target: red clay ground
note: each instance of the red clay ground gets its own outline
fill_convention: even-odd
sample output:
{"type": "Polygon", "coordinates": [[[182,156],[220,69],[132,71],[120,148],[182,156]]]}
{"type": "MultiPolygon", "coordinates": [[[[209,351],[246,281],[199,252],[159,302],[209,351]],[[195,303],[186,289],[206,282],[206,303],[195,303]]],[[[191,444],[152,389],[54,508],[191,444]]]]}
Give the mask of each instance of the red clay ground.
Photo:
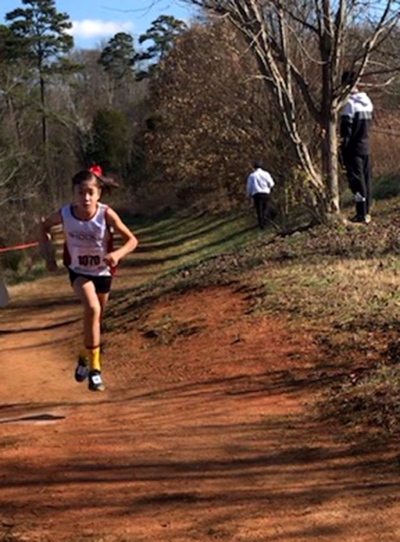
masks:
{"type": "MultiPolygon", "coordinates": [[[[0,314],[0,457],[0,540],[11,542],[170,542],[208,542],[323,541],[392,542],[400,540],[399,450],[358,447],[342,440],[338,429],[314,421],[311,407],[321,388],[322,354],[308,331],[292,332],[283,320],[257,317],[247,314],[245,297],[229,288],[216,288],[161,300],[148,316],[140,331],[135,329],[123,335],[108,334],[104,362],[105,394],[94,394],[73,380],[74,350],[78,343],[80,310],[71,293],[64,274],[12,288],[13,303],[0,314]]],[[[127,269],[116,282],[116,289],[125,287],[130,281],[127,269]]]]}

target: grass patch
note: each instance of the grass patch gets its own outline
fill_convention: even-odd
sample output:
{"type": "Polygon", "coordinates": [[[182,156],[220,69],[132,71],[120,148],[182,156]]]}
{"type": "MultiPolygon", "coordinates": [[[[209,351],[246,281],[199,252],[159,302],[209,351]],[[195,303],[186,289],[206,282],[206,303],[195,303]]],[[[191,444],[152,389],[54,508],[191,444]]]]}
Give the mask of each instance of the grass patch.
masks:
{"type": "Polygon", "coordinates": [[[159,256],[169,262],[167,273],[173,273],[182,268],[199,262],[210,257],[227,252],[236,247],[247,243],[253,239],[258,237],[262,234],[255,225],[253,218],[248,215],[229,214],[219,215],[200,214],[195,217],[171,217],[156,223],[145,225],[137,224],[136,228],[140,243],[139,252],[157,251],[159,256]]]}
{"type": "MultiPolygon", "coordinates": [[[[348,260],[326,257],[319,261],[309,262],[297,261],[271,266],[268,271],[268,280],[264,294],[257,293],[264,296],[264,303],[258,302],[258,310],[272,313],[278,310],[291,314],[297,318],[322,321],[330,325],[343,325],[352,321],[365,322],[374,321],[377,325],[391,319],[395,319],[400,301],[400,294],[396,260],[389,256],[379,259],[366,259],[348,260]]],[[[260,274],[260,282],[263,283],[264,277],[260,274]]]]}
{"type": "Polygon", "coordinates": [[[369,374],[359,379],[355,376],[337,388],[331,390],[319,405],[321,418],[329,421],[340,420],[340,423],[348,426],[355,430],[364,433],[367,428],[373,436],[384,437],[390,435],[400,435],[400,365],[394,366],[382,365],[369,374]]]}
{"type": "Polygon", "coordinates": [[[398,176],[381,176],[374,180],[372,195],[374,199],[379,200],[383,200],[396,197],[400,195],[400,180],[398,176]]]}

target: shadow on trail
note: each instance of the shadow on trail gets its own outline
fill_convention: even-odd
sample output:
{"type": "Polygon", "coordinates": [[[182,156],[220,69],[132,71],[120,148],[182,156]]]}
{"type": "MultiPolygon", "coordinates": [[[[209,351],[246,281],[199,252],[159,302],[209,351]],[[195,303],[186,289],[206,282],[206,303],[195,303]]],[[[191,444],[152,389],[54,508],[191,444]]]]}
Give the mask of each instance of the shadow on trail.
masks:
{"type": "MultiPolygon", "coordinates": [[[[93,438],[101,438],[103,452],[94,460],[86,456],[74,457],[73,461],[56,462],[50,458],[44,469],[33,464],[21,466],[18,462],[4,462],[0,470],[1,505],[3,513],[10,512],[17,519],[29,505],[35,503],[35,515],[39,523],[59,513],[87,510],[87,491],[92,497],[87,517],[124,518],[139,518],[147,514],[174,518],[178,512],[182,520],[188,514],[195,514],[197,528],[204,512],[207,517],[205,529],[214,521],[229,526],[226,513],[234,520],[236,511],[245,507],[246,513],[245,521],[257,520],[260,516],[274,518],[280,509],[291,519],[285,529],[281,540],[288,540],[291,529],[298,533],[317,532],[335,536],[342,531],[346,540],[344,519],[338,519],[330,532],[322,521],[313,520],[307,526],[301,523],[300,518],[323,506],[334,507],[338,499],[357,499],[357,506],[371,512],[370,522],[377,508],[383,507],[390,497],[399,493],[400,481],[392,458],[376,459],[374,451],[346,446],[331,448],[329,435],[319,435],[317,442],[309,445],[299,445],[299,437],[302,431],[309,431],[311,427],[300,424],[294,429],[285,429],[285,446],[275,449],[282,437],[282,423],[271,421],[266,423],[226,424],[215,429],[194,426],[189,421],[187,427],[165,430],[154,424],[147,428],[153,432],[153,438],[163,447],[154,452],[140,449],[137,445],[145,436],[145,428],[135,427],[129,441],[129,431],[121,430],[126,442],[125,449],[117,453],[113,447],[113,439],[122,427],[104,429],[93,432],[93,438]],[[221,443],[221,430],[228,441],[237,443],[230,453],[221,443]],[[4,497],[4,490],[10,490],[14,496],[17,489],[21,490],[17,500],[12,501],[4,497]],[[60,490],[63,499],[54,499],[53,495],[60,490]],[[177,448],[170,448],[172,432],[177,448]],[[163,458],[160,450],[169,451],[168,458],[163,458]],[[252,442],[246,440],[246,435],[252,435],[252,442]],[[375,477],[377,468],[380,473],[380,480],[375,477]]],[[[202,540],[208,540],[204,530],[202,540]]],[[[267,540],[260,536],[257,541],[267,540]]]]}
{"type": "MultiPolygon", "coordinates": [[[[0,335],[18,334],[30,332],[37,332],[55,329],[73,324],[78,322],[83,319],[80,317],[75,318],[59,322],[47,324],[42,326],[36,326],[28,327],[13,329],[0,329],[0,335]]],[[[8,349],[2,349],[3,352],[8,349]]],[[[50,343],[44,343],[47,344],[52,344],[50,343]]]]}
{"type": "MultiPolygon", "coordinates": [[[[235,478],[241,479],[246,485],[246,480],[265,475],[274,478],[287,472],[285,467],[291,467],[292,474],[300,474],[304,470],[305,476],[315,476],[319,474],[333,472],[342,473],[344,478],[335,481],[326,479],[315,484],[310,481],[311,488],[302,491],[296,485],[290,493],[281,488],[268,488],[268,497],[278,505],[280,499],[303,502],[308,500],[312,502],[334,499],[341,490],[364,492],[362,491],[392,489],[396,493],[400,486],[400,480],[394,476],[378,481],[357,479],[359,474],[366,473],[372,468],[381,467],[388,474],[395,465],[393,459],[383,459],[379,461],[370,461],[370,457],[376,457],[372,451],[344,449],[332,453],[322,445],[311,448],[291,446],[284,452],[255,454],[251,457],[224,460],[214,459],[181,461],[172,459],[167,461],[135,460],[124,455],[102,462],[101,458],[95,462],[85,461],[82,457],[73,464],[61,463],[48,468],[49,477],[43,474],[43,470],[28,466],[19,477],[15,475],[6,484],[8,488],[23,487],[27,489],[39,485],[50,486],[84,484],[88,488],[104,484],[120,484],[109,505],[124,508],[127,498],[118,494],[123,488],[124,483],[151,481],[157,482],[174,481],[186,479],[194,484],[202,481],[235,478]],[[339,466],[334,463],[347,459],[350,463],[339,466]]],[[[250,500],[266,498],[266,490],[248,487],[245,492],[233,490],[229,495],[215,491],[213,496],[189,491],[179,495],[186,495],[191,502],[217,503],[250,500]]],[[[156,492],[146,497],[135,498],[133,487],[132,504],[136,508],[152,502],[174,502],[174,492],[162,498],[156,492]]],[[[9,463],[7,468],[11,471],[15,470],[17,464],[9,463]]],[[[68,504],[69,509],[80,506],[79,502],[68,504]]],[[[0,487],[4,487],[3,480],[0,487]]]]}
{"type": "MultiPolygon", "coordinates": [[[[132,392],[130,382],[126,388],[117,380],[114,385],[113,394],[105,398],[97,397],[96,404],[100,406],[126,405],[138,408],[149,401],[155,404],[167,404],[175,409],[179,416],[186,417],[185,403],[192,401],[202,402],[206,411],[210,401],[223,401],[229,398],[236,403],[244,401],[240,408],[246,409],[246,401],[250,401],[282,395],[289,396],[293,394],[319,392],[344,378],[348,377],[348,369],[345,362],[342,367],[336,363],[333,365],[327,364],[317,371],[311,369],[295,368],[288,370],[281,370],[269,371],[256,374],[243,374],[238,376],[215,378],[190,382],[180,385],[171,385],[153,390],[140,390],[132,392]]],[[[15,403],[0,405],[0,410],[26,407],[34,410],[40,408],[41,410],[59,407],[78,407],[92,405],[92,400],[85,401],[85,391],[81,401],[65,401],[55,402],[41,401],[26,403],[15,403]]],[[[163,420],[162,407],[157,418],[163,420]]]]}
{"type": "MultiPolygon", "coordinates": [[[[50,296],[44,296],[32,299],[22,300],[18,300],[10,304],[2,313],[3,314],[11,313],[19,311],[23,309],[29,310],[29,314],[24,314],[25,319],[30,316],[31,312],[57,309],[61,307],[79,306],[80,303],[71,288],[71,294],[64,296],[57,296],[57,294],[50,296]]],[[[67,282],[67,275],[65,275],[65,279],[67,282]]]]}
{"type": "Polygon", "coordinates": [[[60,339],[44,340],[37,342],[31,342],[27,344],[19,345],[18,344],[14,346],[3,348],[1,350],[2,353],[9,352],[25,351],[29,352],[29,351],[37,353],[40,352],[42,348],[53,346],[51,347],[56,347],[64,343],[68,343],[71,337],[65,336],[65,338],[60,339]]]}
{"type": "MultiPolygon", "coordinates": [[[[370,512],[371,523],[376,509],[382,509],[400,492],[400,479],[397,460],[393,455],[376,454],[387,450],[385,444],[371,446],[334,442],[331,429],[304,415],[268,412],[272,397],[321,387],[321,379],[309,369],[298,369],[291,371],[274,371],[270,373],[209,380],[124,396],[127,391],[115,389],[115,396],[94,402],[36,403],[41,411],[12,413],[23,405],[2,405],[0,418],[12,418],[16,421],[57,421],[44,417],[43,410],[63,406],[79,406],[84,411],[90,406],[95,417],[101,412],[102,423],[93,423],[90,412],[86,421],[74,430],[99,445],[95,454],[76,453],[76,439],[72,438],[70,451],[67,432],[62,451],[46,447],[46,467],[33,461],[23,464],[16,458],[1,461],[0,470],[0,504],[2,512],[23,521],[25,511],[35,507],[35,520],[39,525],[53,517],[68,522],[68,512],[82,511],[81,520],[90,522],[93,517],[121,520],[128,517],[140,521],[141,516],[179,517],[181,521],[192,513],[201,540],[210,540],[210,526],[229,528],[231,520],[237,529],[236,511],[246,509],[245,522],[257,521],[261,513],[272,522],[280,509],[288,519],[286,526],[278,513],[281,530],[267,540],[288,540],[311,533],[324,535],[326,540],[351,539],[343,515],[329,528],[322,518],[312,519],[312,512],[324,506],[331,510],[339,501],[357,502],[357,508],[370,512]],[[255,398],[268,400],[261,415],[251,410],[255,398]],[[232,421],[229,412],[243,413],[240,421],[232,421]],[[91,494],[91,506],[87,507],[87,494],[91,494]],[[60,491],[63,499],[53,499],[60,491]],[[111,408],[98,410],[107,404],[111,408]],[[306,441],[304,435],[314,435],[306,441]]],[[[264,542],[265,536],[259,535],[254,541],[264,542]]],[[[40,457],[43,452],[39,442],[37,452],[40,457]]],[[[32,440],[28,446],[36,448],[32,440]]],[[[174,530],[168,534],[173,540],[174,530]]]]}
{"type": "Polygon", "coordinates": [[[33,423],[42,422],[53,422],[65,419],[65,416],[60,415],[46,414],[36,414],[38,415],[25,416],[8,419],[0,419],[0,424],[12,424],[24,422],[29,422],[33,423]]]}
{"type": "Polygon", "coordinates": [[[118,392],[121,396],[122,401],[134,401],[148,399],[166,399],[172,403],[182,403],[182,408],[187,398],[203,398],[206,394],[215,397],[230,397],[236,401],[267,397],[284,394],[286,395],[302,393],[320,392],[325,388],[329,388],[336,383],[343,382],[349,375],[349,369],[345,362],[341,365],[337,363],[332,364],[328,363],[319,366],[317,370],[309,368],[295,367],[288,370],[270,370],[250,375],[245,373],[235,376],[208,379],[200,382],[196,381],[190,382],[180,385],[167,386],[161,389],[147,391],[137,394],[131,394],[129,388],[119,388],[118,392]]]}

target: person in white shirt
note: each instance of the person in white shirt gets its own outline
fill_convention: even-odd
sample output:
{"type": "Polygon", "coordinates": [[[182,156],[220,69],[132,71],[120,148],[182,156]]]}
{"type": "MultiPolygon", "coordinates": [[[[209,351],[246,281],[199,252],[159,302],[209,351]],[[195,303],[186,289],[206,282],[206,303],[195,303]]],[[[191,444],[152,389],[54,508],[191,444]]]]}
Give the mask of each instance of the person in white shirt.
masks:
{"type": "Polygon", "coordinates": [[[253,171],[248,175],[247,180],[246,192],[248,197],[252,198],[256,209],[258,224],[261,229],[264,229],[267,221],[268,205],[271,190],[275,184],[273,179],[269,172],[263,169],[261,162],[255,162],[253,165],[253,171]]]}

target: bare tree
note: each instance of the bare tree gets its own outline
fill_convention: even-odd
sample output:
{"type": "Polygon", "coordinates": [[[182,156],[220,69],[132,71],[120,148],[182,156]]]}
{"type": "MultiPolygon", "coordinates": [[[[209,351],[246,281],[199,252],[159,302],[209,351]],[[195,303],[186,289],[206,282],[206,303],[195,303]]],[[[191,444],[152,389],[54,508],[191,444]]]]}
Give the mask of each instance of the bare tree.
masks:
{"type": "Polygon", "coordinates": [[[301,178],[312,199],[312,203],[321,218],[339,214],[338,150],[337,127],[341,108],[351,88],[341,84],[341,74],[343,69],[353,69],[356,74],[355,87],[370,66],[375,74],[392,74],[397,68],[389,58],[385,60],[379,55],[379,65],[372,62],[395,28],[400,16],[400,2],[392,0],[288,0],[185,0],[214,14],[228,19],[243,35],[257,62],[258,70],[257,77],[261,77],[275,97],[287,132],[294,147],[302,172],[301,178]],[[318,130],[320,141],[318,149],[311,149],[307,135],[315,127],[302,125],[304,109],[318,130]]]}
{"type": "Polygon", "coordinates": [[[180,203],[210,205],[222,208],[239,205],[244,199],[244,182],[254,157],[254,149],[268,162],[268,166],[279,176],[289,171],[295,162],[295,157],[282,133],[280,118],[262,82],[251,77],[255,63],[239,33],[224,21],[218,21],[214,24],[194,25],[177,40],[174,47],[160,63],[151,84],[153,112],[146,137],[146,154],[147,162],[154,172],[162,172],[162,181],[164,188],[168,184],[180,203]]]}

